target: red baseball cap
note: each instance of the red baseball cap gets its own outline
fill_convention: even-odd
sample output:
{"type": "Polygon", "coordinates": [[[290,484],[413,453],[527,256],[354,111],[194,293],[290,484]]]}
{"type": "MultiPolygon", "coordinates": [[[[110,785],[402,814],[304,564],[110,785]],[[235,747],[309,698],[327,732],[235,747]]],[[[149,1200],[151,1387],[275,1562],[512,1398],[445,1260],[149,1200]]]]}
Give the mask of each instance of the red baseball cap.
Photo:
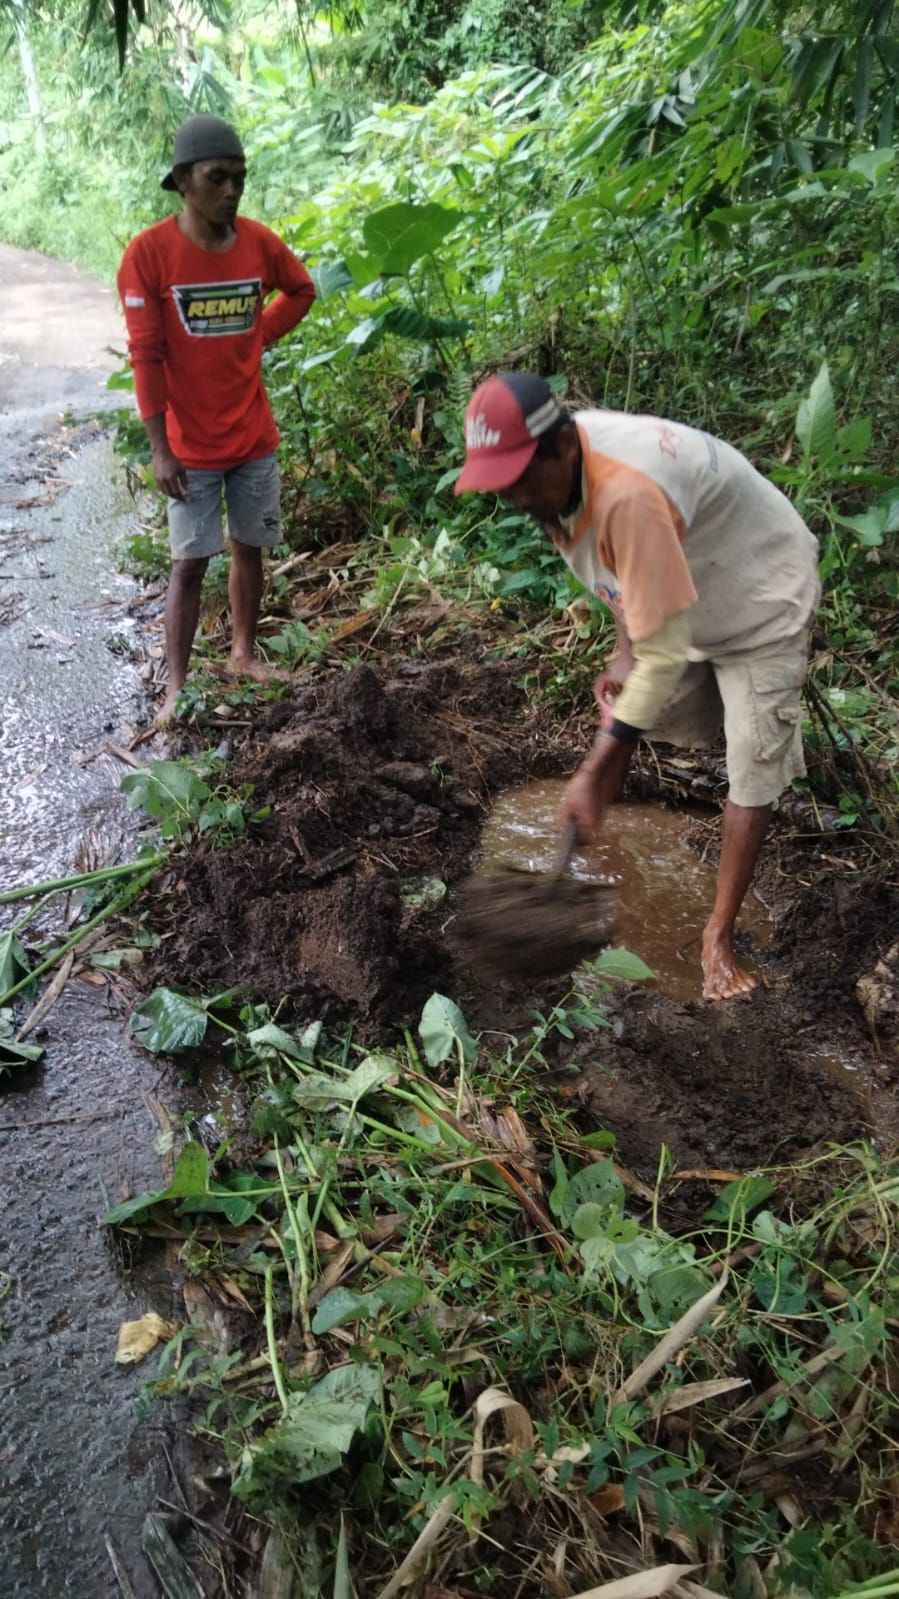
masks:
{"type": "Polygon", "coordinates": [[[565,415],[546,381],[532,374],[512,372],[490,377],[476,389],[467,408],[465,421],[466,461],[454,488],[457,495],[467,491],[498,492],[511,486],[523,475],[536,451],[539,438],[565,415]]]}

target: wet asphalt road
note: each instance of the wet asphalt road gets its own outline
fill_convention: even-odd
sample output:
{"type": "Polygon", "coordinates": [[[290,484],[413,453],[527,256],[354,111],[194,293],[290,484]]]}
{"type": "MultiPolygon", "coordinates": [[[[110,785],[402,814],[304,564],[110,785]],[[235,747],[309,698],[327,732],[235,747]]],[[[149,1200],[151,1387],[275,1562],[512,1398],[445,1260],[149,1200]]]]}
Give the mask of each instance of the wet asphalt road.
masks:
{"type": "MultiPolygon", "coordinates": [[[[139,1550],[140,1527],[158,1492],[175,1498],[165,1458],[172,1422],[154,1405],[142,1419],[137,1404],[156,1359],[131,1370],[113,1364],[118,1325],[150,1308],[173,1309],[161,1259],[129,1272],[99,1222],[108,1202],[159,1184],[158,1125],[145,1096],[157,1090],[172,1103],[155,1062],[131,1048],[119,1013],[106,1005],[104,991],[73,981],[47,1019],[42,1063],[0,1077],[0,1434],[0,1590],[6,1599],[102,1599],[120,1594],[105,1543],[111,1539],[139,1599],[159,1593],[139,1550]]],[[[0,245],[4,313],[0,335],[0,887],[70,871],[84,841],[93,855],[127,858],[133,847],[118,787],[124,768],[101,747],[127,741],[139,680],[127,658],[108,649],[109,635],[129,636],[124,607],[132,588],[117,572],[114,551],[133,514],[107,440],[98,434],[76,448],[60,427],[60,412],[85,415],[108,404],[105,376],[120,363],[105,347],[123,348],[121,326],[112,293],[69,267],[0,245]]],[[[0,908],[0,931],[11,926],[11,910],[0,908]]]]}

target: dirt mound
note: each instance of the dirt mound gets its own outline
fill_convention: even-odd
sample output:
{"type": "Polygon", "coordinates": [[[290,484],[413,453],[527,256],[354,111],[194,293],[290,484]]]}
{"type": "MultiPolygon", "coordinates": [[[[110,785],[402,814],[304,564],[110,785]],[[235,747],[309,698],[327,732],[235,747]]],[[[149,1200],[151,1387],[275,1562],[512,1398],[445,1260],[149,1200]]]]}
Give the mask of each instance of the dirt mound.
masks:
{"type": "Polygon", "coordinates": [[[489,798],[499,788],[572,767],[578,753],[526,704],[514,663],[476,664],[452,660],[435,664],[406,663],[386,679],[365,666],[299,692],[269,709],[238,754],[228,781],[253,784],[253,804],[272,807],[270,819],[231,849],[198,851],[186,864],[175,893],[162,902],[168,923],[156,978],[195,988],[238,986],[274,1002],[290,994],[300,1012],[368,1014],[389,1008],[395,1020],[409,1018],[433,987],[453,983],[456,994],[467,986],[451,938],[455,888],[471,871],[489,798]]]}

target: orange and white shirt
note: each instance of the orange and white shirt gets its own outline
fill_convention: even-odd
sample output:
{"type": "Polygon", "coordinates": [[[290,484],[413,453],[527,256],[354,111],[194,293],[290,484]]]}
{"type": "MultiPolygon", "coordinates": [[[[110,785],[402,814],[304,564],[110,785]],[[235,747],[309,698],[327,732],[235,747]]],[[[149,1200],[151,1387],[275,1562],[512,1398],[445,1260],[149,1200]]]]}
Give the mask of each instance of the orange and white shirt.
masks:
{"type": "MultiPolygon", "coordinates": [[[[614,611],[631,639],[637,664],[653,655],[652,640],[658,639],[669,662],[664,695],[671,690],[671,641],[684,662],[715,659],[769,646],[800,634],[808,625],[819,596],[816,540],[787,498],[731,446],[697,429],[651,416],[588,409],[574,414],[583,451],[582,504],[554,538],[559,552],[584,585],[614,611]]],[[[616,714],[625,722],[630,681],[616,705],[616,714]]]]}

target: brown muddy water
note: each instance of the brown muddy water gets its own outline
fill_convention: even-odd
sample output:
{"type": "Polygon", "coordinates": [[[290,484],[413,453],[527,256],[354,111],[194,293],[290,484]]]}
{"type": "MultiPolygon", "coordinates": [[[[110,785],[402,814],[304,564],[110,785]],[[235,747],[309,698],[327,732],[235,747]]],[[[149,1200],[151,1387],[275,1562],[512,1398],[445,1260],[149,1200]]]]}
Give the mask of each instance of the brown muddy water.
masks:
{"type": "MultiPolygon", "coordinates": [[[[130,1046],[121,1015],[106,1006],[104,992],[70,981],[37,1037],[47,1053],[38,1065],[0,1076],[0,1544],[0,1590],[6,1599],[104,1599],[120,1594],[105,1542],[115,1546],[138,1599],[159,1593],[139,1550],[139,1528],[160,1493],[174,1499],[165,1448],[175,1455],[172,1419],[138,1412],[147,1369],[114,1366],[120,1321],[171,1306],[161,1258],[139,1270],[117,1257],[99,1218],[123,1194],[159,1185],[158,1126],[147,1096],[160,1087],[157,1066],[130,1046]]],[[[17,310],[0,331],[0,602],[10,620],[0,623],[0,887],[70,871],[84,841],[95,858],[127,858],[134,847],[125,830],[118,784],[125,769],[103,749],[106,742],[126,743],[140,688],[127,656],[129,584],[117,576],[114,549],[132,514],[108,441],[98,438],[74,450],[58,421],[63,407],[82,415],[105,403],[104,375],[115,363],[104,347],[121,339],[109,292],[64,266],[0,246],[0,279],[17,310]],[[66,317],[47,324],[47,304],[67,306],[66,317]]],[[[0,911],[0,930],[10,926],[21,906],[0,911]]]]}
{"type": "MultiPolygon", "coordinates": [[[[568,868],[577,880],[614,885],[617,898],[617,942],[640,956],[655,974],[653,986],[673,1000],[696,1000],[701,992],[700,935],[714,898],[715,870],[701,860],[688,841],[690,816],[647,803],[623,803],[610,807],[600,836],[593,845],[579,847],[568,868]]],[[[502,795],[484,832],[485,865],[502,863],[534,871],[551,870],[558,847],[557,815],[565,784],[559,780],[545,780],[502,795]]],[[[750,892],[740,920],[741,931],[752,938],[752,947],[763,949],[771,936],[771,918],[759,899],[750,892]]]]}

